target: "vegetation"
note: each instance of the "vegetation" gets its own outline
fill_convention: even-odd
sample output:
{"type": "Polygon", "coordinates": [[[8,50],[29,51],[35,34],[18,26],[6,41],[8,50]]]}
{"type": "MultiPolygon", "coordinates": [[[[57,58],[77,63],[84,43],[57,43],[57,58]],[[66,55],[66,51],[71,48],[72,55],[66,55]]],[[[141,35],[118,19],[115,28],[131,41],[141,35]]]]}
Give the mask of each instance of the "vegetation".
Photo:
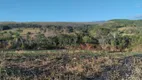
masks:
{"type": "Polygon", "coordinates": [[[88,23],[73,23],[69,22],[53,23],[40,22],[22,23],[0,23],[0,51],[1,49],[0,56],[0,80],[141,80],[142,78],[142,57],[141,53],[142,49],[142,20],[113,19],[115,20],[112,20],[100,23],[96,23],[92,22],[88,23]]]}
{"type": "Polygon", "coordinates": [[[0,48],[3,49],[9,50],[10,49],[20,49],[24,50],[33,49],[72,49],[74,46],[76,50],[77,49],[82,49],[81,45],[85,46],[82,48],[87,49],[88,49],[86,44],[87,44],[92,47],[90,48],[94,50],[114,51],[114,52],[119,51],[133,51],[133,50],[136,46],[141,45],[142,40],[141,36],[142,34],[141,29],[142,23],[141,25],[142,20],[135,20],[119,19],[115,19],[102,23],[55,23],[44,23],[40,22],[34,23],[1,23],[0,26],[0,48]]]}
{"type": "Polygon", "coordinates": [[[142,57],[141,53],[105,53],[99,52],[96,53],[89,51],[76,52],[68,51],[22,51],[5,51],[7,52],[2,52],[0,58],[2,61],[0,64],[0,73],[1,71],[0,79],[3,80],[51,80],[141,80],[142,76],[141,77],[142,71],[142,65],[141,67],[142,61],[142,57]]]}

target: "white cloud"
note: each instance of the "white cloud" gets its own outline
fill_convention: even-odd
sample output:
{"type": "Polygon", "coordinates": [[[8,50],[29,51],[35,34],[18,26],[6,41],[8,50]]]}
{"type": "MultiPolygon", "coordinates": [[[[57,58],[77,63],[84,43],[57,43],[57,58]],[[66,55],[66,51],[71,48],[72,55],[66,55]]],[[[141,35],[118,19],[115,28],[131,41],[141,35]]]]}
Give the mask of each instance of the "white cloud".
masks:
{"type": "Polygon", "coordinates": [[[140,15],[138,15],[133,18],[137,19],[142,19],[142,14],[140,15]]]}

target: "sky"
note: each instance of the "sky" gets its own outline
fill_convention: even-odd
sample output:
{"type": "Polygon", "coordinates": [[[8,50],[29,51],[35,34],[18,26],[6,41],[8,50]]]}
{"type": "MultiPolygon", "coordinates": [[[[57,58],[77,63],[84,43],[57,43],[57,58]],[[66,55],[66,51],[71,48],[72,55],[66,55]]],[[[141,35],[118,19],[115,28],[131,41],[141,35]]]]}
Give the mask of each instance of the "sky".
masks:
{"type": "Polygon", "coordinates": [[[0,21],[7,21],[26,22],[86,22],[97,21],[115,19],[129,19],[142,18],[142,0],[0,0],[0,21]]]}

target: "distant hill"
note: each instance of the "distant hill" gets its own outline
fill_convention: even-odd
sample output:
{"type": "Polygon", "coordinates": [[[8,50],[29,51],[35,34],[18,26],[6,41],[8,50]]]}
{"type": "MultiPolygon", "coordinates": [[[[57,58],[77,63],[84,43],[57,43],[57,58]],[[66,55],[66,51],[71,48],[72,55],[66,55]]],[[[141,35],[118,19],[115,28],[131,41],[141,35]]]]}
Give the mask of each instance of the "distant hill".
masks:
{"type": "Polygon", "coordinates": [[[3,21],[5,22],[0,22],[0,24],[9,24],[22,23],[30,23],[43,24],[98,24],[106,22],[107,21],[99,21],[85,22],[13,22],[15,21],[11,22],[3,21]]]}

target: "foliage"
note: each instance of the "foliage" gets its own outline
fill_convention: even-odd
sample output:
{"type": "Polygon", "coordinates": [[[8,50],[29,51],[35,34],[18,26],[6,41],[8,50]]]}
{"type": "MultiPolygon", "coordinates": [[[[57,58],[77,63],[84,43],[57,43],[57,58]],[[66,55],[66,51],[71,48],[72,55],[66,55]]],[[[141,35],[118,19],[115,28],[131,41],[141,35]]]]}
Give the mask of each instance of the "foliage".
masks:
{"type": "Polygon", "coordinates": [[[111,47],[109,48],[119,48],[124,50],[128,48],[133,48],[134,46],[141,45],[142,39],[141,37],[142,33],[142,27],[141,29],[142,24],[142,20],[135,20],[119,19],[115,19],[102,23],[103,24],[89,23],[66,23],[68,22],[62,23],[44,23],[40,22],[34,23],[1,23],[0,26],[0,43],[1,49],[57,49],[70,47],[74,46],[75,47],[79,47],[78,45],[89,43],[89,44],[94,45],[97,47],[101,47],[102,51],[103,50],[105,46],[105,48],[111,47]]]}

